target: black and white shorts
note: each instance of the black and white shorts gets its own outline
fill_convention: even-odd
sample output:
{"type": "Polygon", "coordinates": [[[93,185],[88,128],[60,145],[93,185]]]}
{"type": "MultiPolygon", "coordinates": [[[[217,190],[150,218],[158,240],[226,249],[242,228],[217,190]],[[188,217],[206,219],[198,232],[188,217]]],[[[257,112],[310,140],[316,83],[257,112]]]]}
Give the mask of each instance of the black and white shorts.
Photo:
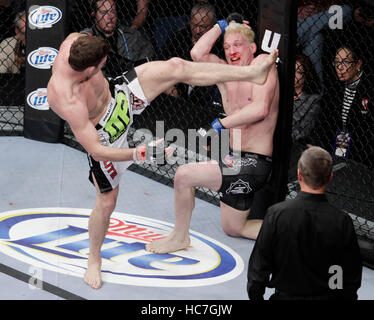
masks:
{"type": "Polygon", "coordinates": [[[219,190],[220,200],[224,203],[238,210],[244,211],[249,209],[251,206],[253,201],[254,193],[266,184],[270,178],[272,167],[272,158],[264,155],[248,152],[243,152],[239,155],[235,155],[231,150],[230,153],[223,158],[220,158],[219,165],[222,175],[222,184],[219,190]]]}
{"type": "MultiPolygon", "coordinates": [[[[99,135],[100,141],[102,145],[117,148],[129,148],[127,140],[128,132],[130,127],[133,122],[133,115],[141,113],[149,103],[146,98],[138,81],[134,68],[113,79],[108,77],[109,86],[112,97],[108,105],[105,113],[96,126],[99,135]]],[[[89,179],[93,184],[92,174],[93,174],[101,192],[102,193],[111,191],[118,186],[121,177],[124,171],[131,165],[133,161],[112,162],[110,161],[95,161],[89,153],[88,157],[90,168],[89,179]]]]}

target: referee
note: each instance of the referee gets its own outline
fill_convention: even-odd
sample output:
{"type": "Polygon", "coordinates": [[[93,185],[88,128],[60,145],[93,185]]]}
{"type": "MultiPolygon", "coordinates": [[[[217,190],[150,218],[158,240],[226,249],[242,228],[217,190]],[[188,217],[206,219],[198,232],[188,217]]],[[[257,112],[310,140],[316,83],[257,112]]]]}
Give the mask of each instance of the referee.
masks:
{"type": "Polygon", "coordinates": [[[275,293],[269,298],[273,300],[357,300],[357,290],[361,287],[362,265],[358,243],[352,221],[349,215],[336,208],[328,202],[325,192],[327,185],[332,180],[332,159],[328,152],[318,147],[311,147],[304,151],[299,160],[297,173],[301,191],[294,199],[281,202],[269,208],[264,219],[262,227],[249,260],[247,290],[249,298],[253,300],[262,300],[266,287],[275,288],[275,293]]]}

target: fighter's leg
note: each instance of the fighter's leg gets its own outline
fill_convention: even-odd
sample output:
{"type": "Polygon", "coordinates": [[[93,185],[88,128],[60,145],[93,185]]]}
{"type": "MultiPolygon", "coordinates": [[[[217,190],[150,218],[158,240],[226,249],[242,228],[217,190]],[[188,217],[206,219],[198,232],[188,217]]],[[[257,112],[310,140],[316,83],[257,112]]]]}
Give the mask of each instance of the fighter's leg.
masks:
{"type": "Polygon", "coordinates": [[[247,218],[250,212],[250,209],[244,211],[238,210],[226,204],[221,201],[220,205],[221,209],[221,219],[222,227],[225,233],[230,236],[237,237],[242,237],[252,239],[257,239],[258,234],[260,230],[263,220],[259,219],[248,220],[247,218]]]}
{"type": "Polygon", "coordinates": [[[173,230],[166,238],[155,241],[147,245],[146,249],[151,252],[158,253],[169,253],[186,248],[190,244],[189,233],[189,229],[191,217],[195,202],[194,191],[194,187],[205,187],[214,190],[218,190],[221,185],[221,173],[217,162],[211,161],[212,162],[197,163],[193,163],[180,166],[177,171],[174,178],[175,206],[175,225],[173,230]]]}
{"type": "Polygon", "coordinates": [[[262,84],[266,81],[268,73],[277,58],[277,51],[272,52],[262,63],[251,66],[234,66],[225,64],[197,62],[188,61],[178,58],[172,58],[166,61],[154,61],[138,66],[135,68],[139,82],[147,99],[150,102],[161,93],[165,91],[177,83],[181,82],[198,86],[210,86],[221,82],[234,81],[250,81],[255,83],[262,84]]]}
{"type": "Polygon", "coordinates": [[[85,282],[94,289],[98,289],[102,286],[101,269],[101,248],[107,232],[111,215],[115,208],[119,190],[118,186],[114,189],[106,193],[101,193],[94,176],[93,177],[97,195],[95,206],[91,213],[89,221],[89,232],[90,248],[88,262],[88,266],[84,278],[85,282]]]}

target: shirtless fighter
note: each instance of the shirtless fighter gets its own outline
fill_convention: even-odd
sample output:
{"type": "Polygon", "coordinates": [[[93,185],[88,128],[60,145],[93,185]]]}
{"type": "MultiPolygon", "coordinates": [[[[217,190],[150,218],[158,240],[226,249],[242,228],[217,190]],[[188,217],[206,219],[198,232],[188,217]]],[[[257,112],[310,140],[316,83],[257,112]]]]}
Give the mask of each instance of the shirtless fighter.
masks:
{"type": "Polygon", "coordinates": [[[48,101],[53,111],[68,122],[77,140],[89,154],[90,173],[89,178],[96,188],[97,192],[96,202],[89,221],[90,250],[85,278],[86,283],[97,290],[102,284],[100,251],[107,231],[110,218],[116,204],[120,176],[133,160],[149,160],[148,147],[140,146],[134,149],[128,148],[127,139],[128,129],[132,123],[134,114],[138,114],[158,95],[178,82],[203,86],[212,85],[220,81],[252,81],[260,84],[266,81],[269,70],[274,63],[277,56],[276,50],[264,60],[262,64],[255,67],[238,67],[213,64],[189,62],[178,58],[173,58],[167,61],[155,61],[138,66],[114,79],[105,79],[101,71],[106,59],[109,48],[105,40],[100,38],[76,33],[71,33],[61,45],[53,66],[52,75],[47,87],[48,101]]]}
{"type": "MultiPolygon", "coordinates": [[[[187,247],[190,243],[189,234],[189,227],[194,204],[194,187],[204,187],[219,192],[220,197],[221,221],[224,232],[231,236],[242,237],[256,239],[262,224],[262,220],[247,220],[255,192],[267,183],[271,170],[273,146],[273,135],[278,117],[279,86],[277,70],[273,65],[264,84],[260,85],[245,81],[220,82],[217,84],[221,94],[224,109],[227,117],[213,121],[210,128],[218,134],[225,128],[230,129],[230,154],[220,154],[217,162],[213,160],[207,163],[191,163],[179,167],[174,177],[175,205],[175,227],[168,237],[153,242],[147,245],[147,250],[156,253],[170,253],[187,247]],[[240,144],[235,147],[233,129],[239,130],[240,144]],[[237,160],[232,156],[237,155],[237,160]]],[[[226,20],[220,20],[217,24],[200,38],[191,51],[191,56],[194,61],[213,62],[221,65],[243,66],[250,66],[260,65],[268,59],[268,55],[262,54],[254,58],[256,47],[254,40],[254,33],[247,24],[230,22],[228,26],[226,20]],[[226,61],[222,60],[210,53],[213,45],[223,32],[224,34],[224,48],[226,61]]]]}

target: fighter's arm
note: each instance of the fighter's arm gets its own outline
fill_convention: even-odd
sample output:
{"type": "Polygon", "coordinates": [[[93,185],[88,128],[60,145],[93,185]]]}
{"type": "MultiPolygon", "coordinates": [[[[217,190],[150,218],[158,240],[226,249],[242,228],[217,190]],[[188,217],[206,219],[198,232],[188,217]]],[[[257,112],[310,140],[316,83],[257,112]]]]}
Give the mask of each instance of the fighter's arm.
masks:
{"type": "Polygon", "coordinates": [[[198,62],[208,62],[223,63],[227,63],[221,59],[217,56],[211,53],[211,51],[215,43],[222,33],[221,28],[216,23],[210,30],[203,35],[199,39],[191,50],[190,53],[192,60],[198,62]]]}
{"type": "MultiPolygon", "coordinates": [[[[245,106],[241,109],[233,114],[219,120],[224,128],[233,128],[258,122],[264,120],[268,115],[270,111],[271,105],[276,91],[276,87],[278,83],[278,79],[276,67],[274,65],[269,73],[267,80],[263,85],[253,85],[252,98],[250,102],[245,106]]],[[[251,64],[256,64],[262,60],[266,56],[264,55],[257,57],[251,64]]]]}
{"type": "Polygon", "coordinates": [[[89,119],[87,108],[79,103],[74,103],[66,110],[62,116],[69,124],[77,140],[92,157],[97,161],[126,161],[133,160],[134,154],[134,149],[115,148],[101,145],[98,133],[94,126],[89,119]]]}

